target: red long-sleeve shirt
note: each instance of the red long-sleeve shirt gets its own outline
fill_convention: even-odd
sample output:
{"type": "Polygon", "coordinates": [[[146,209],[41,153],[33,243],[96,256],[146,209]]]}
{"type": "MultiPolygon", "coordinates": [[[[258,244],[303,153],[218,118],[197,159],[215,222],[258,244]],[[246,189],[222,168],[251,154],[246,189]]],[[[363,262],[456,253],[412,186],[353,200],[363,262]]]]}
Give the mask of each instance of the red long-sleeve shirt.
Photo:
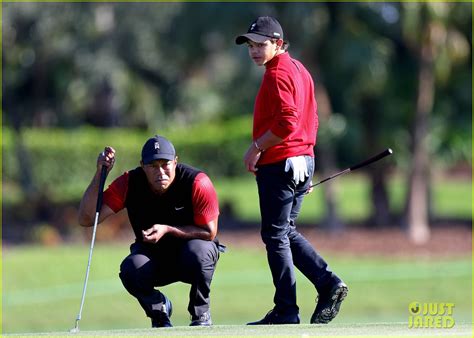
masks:
{"type": "Polygon", "coordinates": [[[314,93],[314,84],[310,74],[300,62],[290,57],[289,52],[284,53],[276,56],[265,65],[266,69],[254,106],[253,139],[256,140],[269,130],[277,136],[283,139],[281,143],[265,150],[256,165],[275,163],[290,157],[304,155],[314,156],[313,148],[316,143],[317,130],[318,126],[317,105],[314,93]]]}

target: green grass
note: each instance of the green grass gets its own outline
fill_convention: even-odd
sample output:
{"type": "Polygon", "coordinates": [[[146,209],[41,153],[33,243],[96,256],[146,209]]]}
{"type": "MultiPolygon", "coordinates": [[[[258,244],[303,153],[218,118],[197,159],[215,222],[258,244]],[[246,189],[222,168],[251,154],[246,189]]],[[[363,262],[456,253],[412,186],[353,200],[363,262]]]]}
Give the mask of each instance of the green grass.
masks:
{"type": "MultiPolygon", "coordinates": [[[[360,330],[389,323],[397,333],[405,327],[408,320],[408,306],[412,301],[427,302],[455,302],[454,317],[457,323],[471,323],[471,257],[459,258],[439,258],[399,259],[376,257],[325,256],[330,265],[349,285],[350,291],[338,317],[329,326],[317,329],[326,334],[353,334],[343,328],[360,326],[360,330]]],[[[51,248],[36,246],[8,247],[3,250],[3,334],[18,333],[65,332],[73,327],[79,308],[89,248],[86,244],[51,248]]],[[[260,319],[272,306],[273,288],[264,252],[256,249],[233,248],[230,242],[228,252],[222,255],[214,278],[211,297],[212,317],[216,326],[215,333],[232,332],[236,334],[273,334],[273,331],[255,332],[240,326],[227,328],[219,325],[241,325],[249,321],[260,319]]],[[[80,326],[81,332],[97,330],[122,330],[147,328],[151,325],[136,300],[125,291],[118,277],[118,268],[122,260],[128,253],[128,244],[112,245],[99,242],[95,246],[87,294],[80,326]]],[[[190,323],[187,308],[189,285],[179,283],[161,288],[173,302],[174,310],[172,321],[175,326],[186,326],[190,323]]],[[[298,301],[302,323],[308,323],[313,310],[316,293],[313,287],[299,272],[297,278],[298,301]]],[[[168,333],[199,335],[215,331],[189,331],[185,327],[168,333]]],[[[145,335],[147,331],[114,331],[110,334],[130,334],[145,335]]],[[[300,326],[301,334],[319,334],[320,331],[305,331],[314,327],[300,326]]]]}
{"type": "MultiPolygon", "coordinates": [[[[165,336],[203,337],[216,336],[286,336],[290,337],[331,336],[347,337],[356,335],[359,336],[375,336],[379,337],[386,336],[444,336],[471,337],[472,329],[472,325],[468,324],[458,324],[450,329],[430,329],[426,328],[422,329],[408,329],[406,323],[381,323],[379,324],[347,324],[313,325],[306,324],[298,325],[258,326],[228,325],[216,325],[212,327],[200,328],[180,327],[157,329],[104,330],[98,331],[79,331],[80,336],[139,336],[143,337],[156,335],[165,336]]],[[[36,334],[33,336],[39,336],[43,335],[50,336],[65,336],[78,337],[77,333],[54,332],[54,333],[49,332],[44,334],[36,334]]]]}
{"type": "MultiPolygon", "coordinates": [[[[335,187],[338,212],[345,221],[363,221],[371,215],[370,189],[367,176],[359,174],[351,174],[332,181],[335,187]]],[[[433,185],[433,212],[435,217],[472,219],[472,182],[465,180],[440,180],[433,185]]],[[[258,206],[258,194],[254,176],[250,174],[246,177],[221,180],[214,180],[221,206],[225,202],[231,203],[238,218],[248,221],[254,221],[260,218],[258,206]]],[[[324,218],[326,208],[323,197],[324,185],[315,188],[313,192],[306,197],[298,221],[303,222],[317,222],[324,218]]],[[[399,177],[392,177],[388,185],[390,209],[395,213],[400,213],[404,207],[406,191],[404,181],[399,177]]],[[[322,179],[319,177],[314,181],[322,179]]]]}

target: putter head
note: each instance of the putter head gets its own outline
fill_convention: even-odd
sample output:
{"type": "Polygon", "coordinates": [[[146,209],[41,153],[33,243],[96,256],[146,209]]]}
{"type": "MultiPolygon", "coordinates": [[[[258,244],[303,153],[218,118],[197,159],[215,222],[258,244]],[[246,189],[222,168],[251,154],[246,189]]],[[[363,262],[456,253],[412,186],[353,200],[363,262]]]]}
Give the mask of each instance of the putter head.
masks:
{"type": "Polygon", "coordinates": [[[78,325],[78,320],[76,320],[75,327],[70,330],[69,332],[72,333],[78,333],[80,331],[78,325]]]}

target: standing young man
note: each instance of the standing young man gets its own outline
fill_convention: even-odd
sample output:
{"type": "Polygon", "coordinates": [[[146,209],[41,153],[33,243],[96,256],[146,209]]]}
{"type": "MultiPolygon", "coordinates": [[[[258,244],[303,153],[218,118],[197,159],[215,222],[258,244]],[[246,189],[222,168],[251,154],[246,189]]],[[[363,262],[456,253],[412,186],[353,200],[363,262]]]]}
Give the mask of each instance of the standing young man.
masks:
{"type": "MultiPolygon", "coordinates": [[[[188,310],[191,315],[191,326],[212,326],[209,303],[210,299],[210,287],[213,275],[219,256],[219,245],[216,239],[219,212],[217,196],[212,183],[206,174],[190,166],[178,162],[173,144],[162,136],[156,136],[147,140],[142,149],[140,166],[121,175],[105,190],[99,222],[125,208],[137,240],[130,246],[130,254],[123,261],[120,268],[120,277],[124,286],[130,294],[136,297],[146,314],[151,319],[152,327],[171,327],[172,306],[170,300],[155,287],[163,286],[180,281],[191,285],[188,310]]],[[[83,196],[79,210],[79,223],[83,226],[93,225],[102,165],[106,166],[109,173],[115,163],[115,149],[107,146],[97,159],[97,168],[93,179],[83,196]]]]}
{"type": "Polygon", "coordinates": [[[267,256],[275,288],[274,307],[264,318],[248,325],[283,324],[296,324],[300,322],[299,311],[296,300],[296,283],[294,267],[298,268],[314,285],[318,293],[318,301],[310,322],[316,324],[330,322],[338,313],[341,303],[347,295],[348,289],[341,279],[328,269],[327,264],[311,245],[296,229],[295,222],[301,207],[304,196],[308,191],[314,171],[314,149],[318,125],[317,106],[314,94],[314,85],[310,74],[300,62],[290,57],[281,26],[274,17],[259,17],[250,26],[247,33],[236,37],[236,45],[247,44],[250,58],[259,66],[265,66],[265,72],[254,106],[253,140],[244,157],[244,163],[248,171],[255,173],[260,203],[261,221],[261,237],[266,246],[267,256]]]}

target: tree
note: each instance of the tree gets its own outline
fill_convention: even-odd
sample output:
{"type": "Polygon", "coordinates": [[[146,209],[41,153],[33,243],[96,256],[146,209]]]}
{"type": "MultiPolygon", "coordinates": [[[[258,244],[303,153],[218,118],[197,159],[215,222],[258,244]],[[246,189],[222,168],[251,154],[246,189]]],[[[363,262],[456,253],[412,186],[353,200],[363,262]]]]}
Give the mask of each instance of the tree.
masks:
{"type": "Polygon", "coordinates": [[[425,3],[421,4],[403,4],[406,16],[404,35],[405,40],[417,57],[418,63],[418,83],[416,105],[413,122],[412,141],[412,159],[408,179],[408,192],[405,209],[405,219],[407,223],[409,238],[417,244],[424,244],[430,237],[429,216],[430,156],[429,141],[430,135],[430,121],[435,101],[437,80],[436,67],[451,68],[452,64],[448,58],[443,58],[443,49],[446,53],[448,36],[463,43],[464,38],[462,34],[449,25],[449,15],[455,4],[437,3],[425,3]],[[419,28],[413,31],[413,25],[419,28]]]}

